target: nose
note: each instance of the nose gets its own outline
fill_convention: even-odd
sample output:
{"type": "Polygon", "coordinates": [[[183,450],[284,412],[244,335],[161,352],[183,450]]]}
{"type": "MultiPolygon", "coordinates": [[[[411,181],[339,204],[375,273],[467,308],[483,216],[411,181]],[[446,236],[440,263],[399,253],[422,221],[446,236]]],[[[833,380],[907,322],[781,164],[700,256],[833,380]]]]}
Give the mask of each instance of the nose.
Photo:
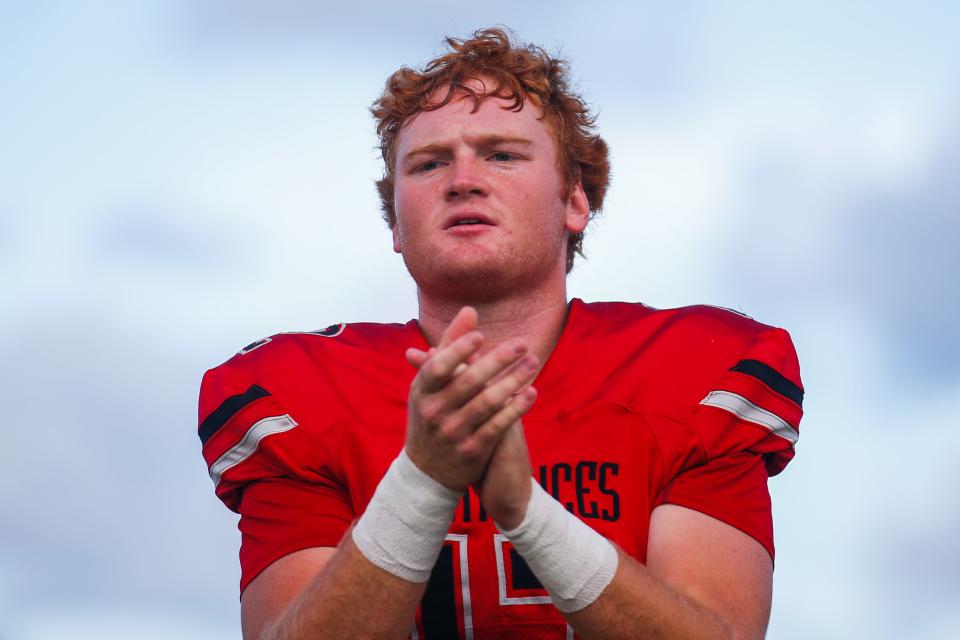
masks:
{"type": "Polygon", "coordinates": [[[460,157],[455,160],[446,192],[447,200],[463,199],[473,196],[486,196],[488,192],[488,186],[482,174],[482,169],[478,164],[479,160],[475,158],[468,158],[460,157]]]}

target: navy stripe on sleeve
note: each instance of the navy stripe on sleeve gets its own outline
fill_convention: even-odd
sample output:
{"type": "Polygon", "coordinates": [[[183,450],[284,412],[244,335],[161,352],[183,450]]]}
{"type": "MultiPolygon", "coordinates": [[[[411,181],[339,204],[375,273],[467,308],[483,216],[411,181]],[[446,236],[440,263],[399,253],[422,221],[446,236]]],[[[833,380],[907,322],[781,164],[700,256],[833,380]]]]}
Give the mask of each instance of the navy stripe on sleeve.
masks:
{"type": "Polygon", "coordinates": [[[802,407],[804,393],[801,388],[768,365],[760,361],[747,359],[749,360],[741,360],[729,370],[746,374],[758,379],[774,391],[791,400],[802,407]]]}
{"type": "Polygon", "coordinates": [[[212,412],[201,424],[199,428],[199,436],[204,446],[208,440],[235,415],[245,407],[256,400],[271,395],[266,390],[255,383],[246,392],[226,398],[217,409],[212,412]]]}

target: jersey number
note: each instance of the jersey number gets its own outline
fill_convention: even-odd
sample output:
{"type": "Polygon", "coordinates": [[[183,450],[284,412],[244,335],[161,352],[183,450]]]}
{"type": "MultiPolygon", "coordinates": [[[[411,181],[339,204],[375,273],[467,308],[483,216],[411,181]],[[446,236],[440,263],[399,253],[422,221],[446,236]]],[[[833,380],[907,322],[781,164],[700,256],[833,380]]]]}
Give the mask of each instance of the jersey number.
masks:
{"type": "MultiPolygon", "coordinates": [[[[415,626],[411,634],[412,640],[432,640],[438,638],[454,638],[473,639],[473,614],[470,590],[468,551],[468,536],[464,534],[447,534],[421,602],[422,638],[415,626]]],[[[498,533],[493,536],[497,565],[499,600],[501,606],[540,604],[551,604],[551,599],[546,595],[534,595],[529,592],[542,590],[542,586],[519,555],[508,544],[506,537],[498,533]],[[517,594],[516,590],[527,591],[524,595],[517,594]],[[509,589],[507,563],[510,567],[509,589]]],[[[571,640],[574,634],[568,625],[566,637],[571,640]]]]}
{"type": "MultiPolygon", "coordinates": [[[[467,534],[447,534],[439,556],[433,570],[421,603],[421,618],[425,640],[436,638],[464,638],[468,640],[473,639],[472,616],[469,585],[469,567],[467,551],[467,534]],[[459,607],[455,593],[458,589],[461,595],[459,607]],[[454,552],[455,548],[457,557],[455,563],[454,552]]],[[[415,626],[412,635],[413,640],[419,640],[415,626]]]]}

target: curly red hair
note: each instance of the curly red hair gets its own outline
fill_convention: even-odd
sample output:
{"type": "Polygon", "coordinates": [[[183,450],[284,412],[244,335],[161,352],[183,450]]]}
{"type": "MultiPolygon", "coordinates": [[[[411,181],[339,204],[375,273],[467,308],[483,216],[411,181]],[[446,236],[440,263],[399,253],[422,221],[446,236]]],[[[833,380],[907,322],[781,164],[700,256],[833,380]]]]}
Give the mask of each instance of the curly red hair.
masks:
{"type": "MultiPolygon", "coordinates": [[[[527,98],[543,110],[558,149],[558,167],[568,194],[578,182],[582,183],[592,217],[601,209],[610,178],[608,145],[595,131],[595,118],[581,97],[569,87],[567,61],[550,56],[543,48],[530,44],[514,44],[504,29],[490,28],[476,31],[470,39],[445,38],[450,51],[430,61],[420,71],[403,66],[388,78],[384,91],[370,108],[375,119],[385,168],[384,177],[376,182],[384,218],[391,228],[396,224],[396,214],[393,204],[397,139],[402,127],[419,112],[439,109],[456,97],[465,94],[473,99],[475,112],[483,100],[491,96],[511,101],[504,109],[521,110],[527,98]],[[479,92],[468,81],[477,79],[492,80],[492,86],[479,92]],[[436,100],[439,91],[446,86],[446,92],[442,100],[436,100]]],[[[571,271],[575,255],[582,254],[583,233],[569,234],[566,271],[571,271]]]]}

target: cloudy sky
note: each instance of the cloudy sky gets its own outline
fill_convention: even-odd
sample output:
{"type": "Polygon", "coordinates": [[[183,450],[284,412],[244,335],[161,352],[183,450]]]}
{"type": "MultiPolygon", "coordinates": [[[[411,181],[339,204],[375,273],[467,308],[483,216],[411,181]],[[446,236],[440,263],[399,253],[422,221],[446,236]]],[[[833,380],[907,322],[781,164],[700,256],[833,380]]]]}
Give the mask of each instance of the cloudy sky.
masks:
{"type": "Polygon", "coordinates": [[[236,518],[214,498],[196,438],[196,397],[201,374],[251,340],[280,330],[311,329],[342,321],[397,321],[416,316],[414,286],[391,250],[372,186],[380,171],[368,106],[396,66],[420,64],[441,49],[441,38],[499,23],[571,59],[574,79],[596,109],[615,164],[612,191],[570,281],[570,294],[589,300],[639,300],[660,308],[703,302],[736,308],[791,331],[800,354],[808,400],[797,459],[772,482],[779,551],[770,638],[960,638],[960,572],[956,403],[960,395],[960,185],[960,44],[960,4],[949,2],[554,2],[549,9],[496,0],[477,8],[432,1],[421,3],[187,0],[71,2],[13,0],[0,4],[0,382],[7,411],[0,448],[0,639],[240,637],[236,518]]]}

